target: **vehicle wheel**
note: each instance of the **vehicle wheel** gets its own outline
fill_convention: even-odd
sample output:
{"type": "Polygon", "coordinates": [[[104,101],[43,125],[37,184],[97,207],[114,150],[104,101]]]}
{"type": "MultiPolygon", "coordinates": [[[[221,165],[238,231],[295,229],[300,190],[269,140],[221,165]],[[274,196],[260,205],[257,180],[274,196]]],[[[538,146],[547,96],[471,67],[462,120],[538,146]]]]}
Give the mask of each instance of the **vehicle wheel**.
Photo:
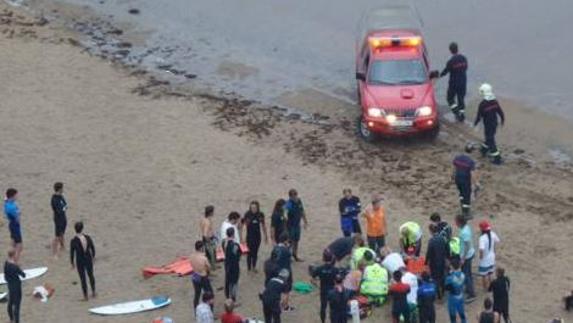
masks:
{"type": "Polygon", "coordinates": [[[434,140],[438,137],[440,131],[440,127],[439,123],[436,127],[426,132],[425,135],[426,138],[433,141],[434,140]]]}
{"type": "Polygon", "coordinates": [[[358,135],[366,141],[368,142],[372,142],[376,141],[377,137],[377,135],[369,129],[368,129],[367,125],[362,116],[361,116],[357,118],[357,129],[358,135]]]}

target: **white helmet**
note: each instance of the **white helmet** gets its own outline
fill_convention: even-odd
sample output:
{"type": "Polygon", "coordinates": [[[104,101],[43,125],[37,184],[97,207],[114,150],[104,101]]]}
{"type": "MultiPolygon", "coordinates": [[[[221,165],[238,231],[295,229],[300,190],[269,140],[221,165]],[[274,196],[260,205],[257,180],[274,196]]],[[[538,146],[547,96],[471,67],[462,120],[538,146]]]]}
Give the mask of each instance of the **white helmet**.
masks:
{"type": "Polygon", "coordinates": [[[495,99],[495,94],[494,96],[493,90],[491,85],[487,83],[483,83],[479,88],[480,95],[486,100],[490,101],[495,99]]]}

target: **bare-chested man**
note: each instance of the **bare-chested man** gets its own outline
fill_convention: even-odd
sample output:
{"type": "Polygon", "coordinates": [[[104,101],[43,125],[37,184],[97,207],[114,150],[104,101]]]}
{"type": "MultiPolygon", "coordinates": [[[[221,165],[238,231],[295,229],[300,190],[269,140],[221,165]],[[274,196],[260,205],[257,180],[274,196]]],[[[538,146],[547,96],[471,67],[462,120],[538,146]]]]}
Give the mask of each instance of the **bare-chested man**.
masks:
{"type": "Polygon", "coordinates": [[[214,233],[213,227],[212,218],[214,214],[214,206],[210,205],[205,208],[204,218],[201,221],[200,225],[203,242],[206,257],[207,257],[213,270],[216,268],[216,256],[215,252],[216,248],[216,239],[214,233]]]}
{"type": "Polygon", "coordinates": [[[202,292],[212,292],[212,288],[209,279],[209,274],[211,267],[208,259],[205,255],[204,245],[203,241],[199,240],[195,242],[195,252],[192,253],[189,258],[193,271],[192,276],[192,280],[194,288],[194,299],[193,303],[195,309],[199,303],[202,292]]]}

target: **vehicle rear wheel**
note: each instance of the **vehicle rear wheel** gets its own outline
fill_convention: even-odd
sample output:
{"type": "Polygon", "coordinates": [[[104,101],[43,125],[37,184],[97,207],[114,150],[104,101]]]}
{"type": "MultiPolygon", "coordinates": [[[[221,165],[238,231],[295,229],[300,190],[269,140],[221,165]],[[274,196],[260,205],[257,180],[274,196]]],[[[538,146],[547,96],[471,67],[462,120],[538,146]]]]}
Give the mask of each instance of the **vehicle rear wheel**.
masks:
{"type": "Polygon", "coordinates": [[[368,128],[366,122],[362,116],[361,116],[357,118],[357,129],[358,135],[366,141],[369,142],[373,142],[377,140],[378,136],[368,128]]]}

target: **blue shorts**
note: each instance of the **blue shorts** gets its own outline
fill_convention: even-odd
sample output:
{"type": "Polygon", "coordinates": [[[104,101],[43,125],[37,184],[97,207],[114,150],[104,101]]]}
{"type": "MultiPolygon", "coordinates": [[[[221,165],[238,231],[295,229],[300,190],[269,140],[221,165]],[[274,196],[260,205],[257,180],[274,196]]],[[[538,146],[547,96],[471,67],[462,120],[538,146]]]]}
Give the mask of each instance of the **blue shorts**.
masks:
{"type": "Polygon", "coordinates": [[[478,269],[478,275],[482,276],[486,276],[494,273],[495,269],[495,265],[490,266],[485,267],[479,266],[478,269]]]}
{"type": "Polygon", "coordinates": [[[22,243],[22,238],[21,229],[19,225],[18,224],[14,224],[11,222],[10,221],[9,227],[11,239],[12,239],[14,243],[22,243]]]}
{"type": "Polygon", "coordinates": [[[341,229],[343,232],[347,232],[351,233],[354,232],[354,223],[352,218],[350,217],[342,217],[341,220],[341,229]]]}

